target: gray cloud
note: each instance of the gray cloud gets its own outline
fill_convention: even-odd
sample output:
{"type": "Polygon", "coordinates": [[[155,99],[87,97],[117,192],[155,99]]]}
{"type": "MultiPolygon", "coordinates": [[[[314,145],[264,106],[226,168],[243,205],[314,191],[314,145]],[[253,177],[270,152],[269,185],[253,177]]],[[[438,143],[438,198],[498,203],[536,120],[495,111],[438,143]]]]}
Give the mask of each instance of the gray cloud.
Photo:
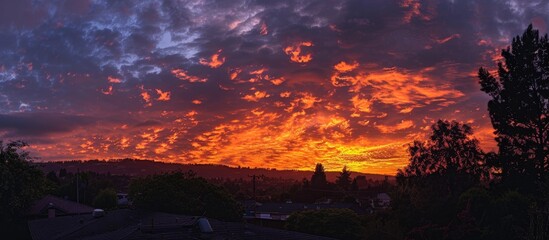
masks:
{"type": "MultiPolygon", "coordinates": [[[[170,149],[158,149],[158,155],[185,156],[197,148],[191,144],[203,135],[229,128],[223,137],[229,138],[233,134],[261,128],[276,129],[288,121],[297,119],[307,125],[299,139],[289,139],[285,145],[294,150],[300,148],[291,144],[302,141],[334,141],[339,136],[350,143],[364,137],[374,142],[382,135],[393,142],[421,135],[431,119],[450,118],[472,122],[480,129],[490,126],[485,114],[486,98],[480,90],[473,73],[481,66],[495,67],[492,58],[531,22],[543,32],[547,31],[549,5],[547,1],[522,2],[501,0],[479,1],[424,0],[395,1],[373,0],[326,1],[322,0],[289,1],[171,1],[31,1],[0,1],[0,128],[2,137],[29,137],[46,139],[52,134],[76,134],[66,141],[75,148],[73,157],[81,157],[78,146],[92,154],[133,153],[139,144],[150,153],[171,135],[170,149]],[[331,83],[335,65],[343,61],[361,65],[344,76],[364,78],[360,90],[354,85],[336,87],[331,83]],[[284,48],[308,41],[312,45],[301,47],[302,54],[311,54],[312,60],[306,63],[293,63],[284,48]],[[405,120],[412,121],[414,125],[384,136],[378,126],[395,126],[405,120]],[[337,125],[322,128],[318,122],[329,117],[347,120],[348,128],[337,125]],[[369,100],[370,112],[357,112],[352,98],[369,100]],[[224,60],[222,65],[213,68],[203,64],[211,61],[214,54],[224,60]],[[413,109],[404,110],[394,100],[414,102],[413,109]],[[437,95],[435,91],[459,91],[463,96],[437,95]],[[275,116],[263,123],[250,120],[263,117],[260,112],[275,116]],[[378,93],[391,88],[387,94],[398,93],[406,96],[385,96],[381,100],[378,93]],[[170,100],[160,100],[159,92],[169,92],[170,100]],[[188,78],[175,76],[174,70],[184,71],[188,78]],[[422,87],[406,91],[402,90],[412,85],[422,87]],[[124,125],[137,127],[130,130],[120,129],[124,125]],[[257,93],[261,99],[248,100],[257,93]],[[190,82],[191,77],[201,81],[190,82]],[[249,125],[236,127],[237,123],[249,125]]],[[[234,162],[239,160],[221,156],[222,161],[234,162]]]]}
{"type": "Polygon", "coordinates": [[[24,136],[26,137],[30,136],[34,137],[45,136],[57,133],[64,133],[72,131],[77,128],[86,127],[95,124],[97,120],[89,117],[73,115],[69,115],[58,113],[21,113],[17,114],[12,114],[8,115],[4,114],[0,114],[0,130],[7,130],[8,132],[7,137],[24,136]]]}

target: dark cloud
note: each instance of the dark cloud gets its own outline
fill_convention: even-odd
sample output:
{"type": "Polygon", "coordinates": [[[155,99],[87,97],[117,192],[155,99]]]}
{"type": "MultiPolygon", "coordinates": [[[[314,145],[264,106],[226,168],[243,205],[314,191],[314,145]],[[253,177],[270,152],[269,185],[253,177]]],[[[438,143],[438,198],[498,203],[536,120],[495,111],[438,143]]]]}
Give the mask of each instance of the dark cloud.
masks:
{"type": "Polygon", "coordinates": [[[135,127],[146,127],[161,126],[162,124],[161,122],[153,120],[146,120],[148,121],[141,122],[135,125],[135,127]]]}
{"type": "Polygon", "coordinates": [[[19,136],[26,137],[30,136],[34,137],[45,136],[58,133],[65,133],[70,132],[78,128],[87,127],[94,124],[98,121],[93,118],[83,116],[60,114],[62,113],[18,113],[14,114],[0,114],[0,130],[8,131],[6,136],[11,137],[19,136]]]}
{"type": "Polygon", "coordinates": [[[30,0],[12,1],[6,0],[2,0],[0,3],[0,27],[5,29],[13,27],[18,28],[23,28],[23,29],[37,26],[43,21],[45,20],[48,14],[49,4],[41,3],[35,3],[35,1],[30,0]]]}
{"type": "Polygon", "coordinates": [[[0,1],[0,137],[31,137],[43,158],[117,158],[119,154],[173,161],[263,165],[267,163],[278,168],[303,168],[322,160],[330,168],[339,169],[346,164],[357,167],[353,170],[389,173],[405,163],[404,143],[426,136],[429,125],[438,118],[455,119],[473,124],[485,143],[490,137],[490,124],[486,114],[486,96],[480,92],[474,75],[479,66],[493,67],[500,48],[504,47],[531,22],[543,32],[547,31],[549,4],[545,1],[402,0],[398,1],[373,0],[239,1],[110,1],[0,1]],[[67,154],[41,152],[49,148],[65,149],[67,154]],[[61,136],[56,144],[53,135],[61,136]]]}

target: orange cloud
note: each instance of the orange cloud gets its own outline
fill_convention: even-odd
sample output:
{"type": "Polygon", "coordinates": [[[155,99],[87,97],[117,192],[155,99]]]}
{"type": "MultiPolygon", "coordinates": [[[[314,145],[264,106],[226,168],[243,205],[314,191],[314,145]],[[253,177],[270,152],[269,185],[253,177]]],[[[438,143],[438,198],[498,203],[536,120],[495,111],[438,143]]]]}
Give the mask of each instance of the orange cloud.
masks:
{"type": "Polygon", "coordinates": [[[122,137],[120,140],[119,145],[121,149],[125,149],[129,147],[130,145],[130,139],[127,137],[122,137]]]}
{"type": "Polygon", "coordinates": [[[478,46],[488,46],[492,45],[492,43],[491,39],[480,39],[477,43],[478,46]]]}
{"type": "Polygon", "coordinates": [[[170,99],[170,91],[166,91],[164,92],[159,89],[156,89],[156,91],[158,95],[158,96],[157,100],[160,101],[169,101],[170,99]]]}
{"type": "Polygon", "coordinates": [[[372,103],[371,101],[367,99],[361,98],[357,95],[353,96],[355,97],[352,97],[350,101],[351,101],[355,109],[355,113],[357,111],[362,112],[369,113],[372,111],[371,107],[372,103]]]}
{"type": "Polygon", "coordinates": [[[419,0],[403,0],[399,3],[402,8],[406,8],[406,10],[402,19],[403,23],[410,23],[413,18],[416,17],[422,20],[427,21],[431,20],[432,18],[432,14],[425,14],[427,13],[421,11],[422,7],[422,6],[419,0]]]}
{"type": "Polygon", "coordinates": [[[151,97],[151,95],[146,91],[148,90],[144,89],[144,86],[140,86],[141,92],[141,94],[140,94],[142,98],[145,101],[146,105],[144,106],[152,106],[151,97]]]}
{"type": "Polygon", "coordinates": [[[109,86],[107,90],[101,90],[102,93],[106,95],[112,95],[113,93],[113,86],[109,86]]]}
{"type": "Polygon", "coordinates": [[[195,76],[189,75],[187,72],[187,71],[180,69],[173,69],[171,72],[174,76],[181,80],[185,80],[191,82],[191,83],[200,82],[206,82],[207,80],[206,78],[202,78],[195,76]]]}
{"type": "Polygon", "coordinates": [[[154,151],[156,154],[160,154],[164,153],[170,149],[168,144],[166,143],[160,143],[160,144],[156,149],[155,147],[154,151]]]}
{"type": "Polygon", "coordinates": [[[284,77],[280,77],[280,78],[269,79],[269,81],[275,85],[277,85],[277,86],[281,84],[285,81],[285,78],[284,77]]]}
{"type": "Polygon", "coordinates": [[[280,97],[285,98],[286,98],[290,97],[291,93],[292,92],[287,91],[285,92],[280,93],[280,97]]]}
{"type": "MultiPolygon", "coordinates": [[[[162,127],[155,127],[135,129],[117,124],[113,129],[115,134],[107,137],[97,136],[76,139],[77,144],[68,143],[64,145],[49,146],[39,145],[34,148],[49,152],[53,150],[64,149],[72,159],[88,159],[99,156],[103,158],[117,158],[122,154],[133,157],[163,161],[210,164],[224,164],[232,166],[265,166],[267,162],[269,168],[310,170],[318,162],[322,162],[329,171],[338,171],[345,165],[353,171],[361,171],[374,173],[395,174],[395,170],[404,166],[407,162],[406,144],[412,140],[407,136],[398,136],[387,134],[379,134],[374,137],[362,133],[353,128],[355,119],[349,119],[344,113],[336,110],[344,110],[346,106],[328,103],[316,106],[321,99],[312,94],[299,92],[291,94],[287,93],[290,98],[298,110],[290,112],[281,111],[262,106],[242,110],[237,118],[211,115],[207,112],[199,113],[195,110],[167,113],[162,118],[170,121],[164,121],[162,127]],[[219,119],[213,125],[201,121],[205,119],[219,119]],[[330,106],[328,111],[323,105],[330,106]],[[200,132],[196,128],[200,123],[200,132]],[[305,112],[305,108],[312,109],[305,112]]],[[[357,123],[365,128],[375,128],[374,122],[365,118],[357,123]]],[[[397,129],[406,127],[402,124],[396,127],[388,126],[397,129]]],[[[134,117],[143,117],[147,115],[137,115],[134,117]]]]}
{"type": "Polygon", "coordinates": [[[108,76],[108,81],[111,83],[121,83],[121,79],[110,76],[108,76]]]}
{"type": "Polygon", "coordinates": [[[303,104],[302,108],[305,109],[311,108],[315,105],[314,104],[322,101],[321,99],[314,96],[310,93],[307,92],[301,93],[301,98],[297,99],[303,104]]]}
{"type": "Polygon", "coordinates": [[[398,109],[404,109],[403,114],[412,108],[416,108],[421,107],[436,101],[449,104],[452,104],[452,99],[457,99],[463,97],[463,93],[457,90],[453,89],[448,85],[442,85],[429,77],[423,72],[414,72],[393,68],[387,68],[385,69],[372,69],[364,70],[356,74],[348,75],[342,75],[342,73],[336,72],[332,75],[331,80],[333,86],[338,87],[350,86],[349,92],[360,92],[362,88],[367,87],[372,89],[370,99],[389,105],[393,105],[398,109]]]}
{"type": "Polygon", "coordinates": [[[408,108],[404,108],[399,111],[399,113],[409,113],[415,108],[411,107],[406,107],[408,108]]]}
{"type": "Polygon", "coordinates": [[[309,53],[305,54],[302,54],[302,47],[309,47],[313,46],[312,42],[300,42],[293,45],[288,46],[284,48],[284,52],[289,56],[290,56],[290,60],[293,62],[302,63],[306,63],[311,61],[313,56],[309,53]]]}
{"type": "Polygon", "coordinates": [[[94,143],[92,141],[85,138],[83,140],[84,142],[78,146],[81,148],[80,153],[91,152],[99,152],[99,149],[95,148],[94,143]]]}
{"type": "Polygon", "coordinates": [[[360,65],[356,62],[354,62],[349,64],[343,61],[341,61],[341,62],[335,65],[334,68],[336,71],[341,72],[348,72],[353,70],[357,68],[360,65]]]}
{"type": "Polygon", "coordinates": [[[238,68],[234,69],[229,72],[229,74],[231,80],[235,80],[242,70],[238,68]]]}
{"type": "Polygon", "coordinates": [[[413,121],[409,120],[402,120],[401,122],[395,125],[381,125],[383,124],[376,125],[376,127],[380,132],[385,133],[393,133],[397,131],[404,130],[413,127],[414,125],[413,121]]]}
{"type": "Polygon", "coordinates": [[[266,93],[268,92],[262,91],[257,91],[252,95],[246,95],[243,97],[241,98],[247,101],[255,102],[260,101],[258,100],[271,96],[266,93]]]}
{"type": "Polygon", "coordinates": [[[197,115],[199,113],[197,112],[193,110],[193,111],[188,112],[185,116],[187,117],[191,117],[191,118],[197,115]]]}
{"type": "Polygon", "coordinates": [[[269,70],[266,68],[259,68],[261,69],[254,70],[249,72],[249,74],[254,75],[261,75],[265,72],[269,70]]]}
{"type": "Polygon", "coordinates": [[[135,148],[137,150],[146,150],[148,145],[152,143],[155,143],[156,141],[159,137],[159,133],[163,131],[165,129],[163,128],[154,128],[152,129],[147,129],[147,131],[140,134],[141,140],[142,141],[138,143],[135,148]]]}
{"type": "Polygon", "coordinates": [[[395,174],[395,169],[403,166],[407,163],[405,143],[409,140],[398,140],[388,144],[380,137],[374,141],[363,138],[350,138],[352,131],[349,120],[336,114],[324,113],[319,112],[310,114],[299,112],[293,113],[288,117],[262,109],[254,109],[244,118],[220,124],[194,138],[191,144],[192,148],[188,153],[190,159],[199,159],[203,163],[218,163],[221,158],[225,164],[233,166],[251,166],[260,165],[268,162],[270,167],[282,169],[296,169],[309,170],[317,162],[322,162],[327,170],[339,170],[345,165],[354,170],[390,174],[395,174]]]}
{"type": "Polygon", "coordinates": [[[451,40],[456,38],[460,38],[462,36],[459,34],[454,34],[450,36],[442,39],[436,39],[436,42],[440,44],[443,44],[451,40]]]}
{"type": "Polygon", "coordinates": [[[208,66],[212,68],[217,68],[224,64],[225,60],[225,57],[220,57],[220,55],[222,51],[222,49],[219,49],[217,53],[213,54],[209,60],[202,58],[199,61],[200,64],[208,66]]]}
{"type": "Polygon", "coordinates": [[[263,22],[260,27],[260,34],[263,35],[267,35],[268,33],[268,28],[265,22],[263,22]]]}
{"type": "Polygon", "coordinates": [[[497,148],[497,143],[495,140],[496,136],[494,133],[494,128],[489,124],[484,125],[486,126],[480,126],[474,127],[473,132],[474,130],[473,136],[478,139],[483,150],[488,151],[492,151],[497,152],[498,146],[497,148]]]}
{"type": "Polygon", "coordinates": [[[170,144],[174,144],[179,137],[179,134],[176,132],[175,131],[172,135],[168,136],[168,143],[170,144]]]}
{"type": "Polygon", "coordinates": [[[193,104],[198,105],[202,104],[202,101],[196,99],[192,101],[193,104]]]}

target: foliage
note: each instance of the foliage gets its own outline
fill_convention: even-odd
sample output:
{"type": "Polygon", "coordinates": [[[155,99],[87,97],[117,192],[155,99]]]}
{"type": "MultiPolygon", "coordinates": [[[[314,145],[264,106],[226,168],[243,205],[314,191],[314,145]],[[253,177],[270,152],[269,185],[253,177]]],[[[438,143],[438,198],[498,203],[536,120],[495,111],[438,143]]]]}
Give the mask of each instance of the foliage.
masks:
{"type": "Polygon", "coordinates": [[[542,182],[549,172],[549,111],[549,43],[547,35],[540,37],[538,31],[533,29],[531,24],[522,35],[514,38],[511,46],[502,51],[501,55],[504,59],[504,63],[498,63],[498,74],[499,78],[495,78],[487,69],[480,68],[478,74],[482,90],[492,97],[488,104],[491,120],[497,136],[496,140],[499,146],[500,160],[496,166],[501,168],[504,182],[512,187],[517,187],[522,190],[534,191],[535,181],[542,182]]]}
{"type": "Polygon", "coordinates": [[[336,184],[341,188],[348,191],[351,185],[351,176],[350,178],[351,173],[352,172],[348,171],[346,166],[345,165],[340,174],[337,178],[336,180],[336,184]]]}
{"type": "Polygon", "coordinates": [[[395,234],[404,231],[406,236],[404,239],[450,239],[455,240],[460,239],[464,240],[475,239],[489,240],[504,239],[526,239],[530,222],[529,217],[531,202],[526,197],[515,191],[507,191],[500,194],[478,186],[464,191],[456,201],[445,199],[450,203],[444,204],[429,199],[425,203],[431,203],[430,207],[419,208],[415,206],[409,206],[410,202],[398,197],[394,199],[393,210],[388,214],[389,218],[382,221],[377,217],[373,222],[377,222],[378,234],[390,232],[395,234]],[[437,212],[447,218],[435,217],[437,212]],[[431,212],[425,211],[431,207],[431,212]]]}
{"type": "Polygon", "coordinates": [[[474,187],[467,190],[460,195],[458,202],[458,208],[464,210],[462,209],[466,209],[473,214],[476,219],[481,219],[485,216],[486,212],[485,212],[490,206],[492,204],[493,198],[490,193],[484,188],[478,187],[474,187]]]}
{"type": "Polygon", "coordinates": [[[59,179],[54,171],[51,171],[46,174],[46,177],[51,183],[58,184],[60,183],[59,179]]]}
{"type": "Polygon", "coordinates": [[[153,175],[134,180],[130,185],[130,196],[133,200],[134,205],[139,208],[150,210],[174,213],[198,215],[204,215],[222,220],[236,221],[240,219],[242,215],[241,206],[235,201],[231,195],[222,188],[211,184],[202,178],[196,177],[191,173],[174,172],[163,174],[153,175]]]}
{"type": "Polygon", "coordinates": [[[458,123],[454,121],[451,122],[439,120],[432,127],[433,132],[428,141],[424,142],[415,141],[409,148],[410,156],[410,161],[404,170],[399,170],[397,177],[397,182],[401,192],[411,195],[412,205],[416,205],[416,207],[426,207],[434,202],[456,200],[460,193],[475,185],[480,183],[483,178],[487,177],[488,173],[487,169],[484,163],[484,154],[478,145],[478,140],[469,138],[473,131],[468,125],[458,123]]]}
{"type": "Polygon", "coordinates": [[[14,218],[20,216],[23,210],[29,206],[32,202],[40,197],[45,192],[45,179],[42,172],[30,164],[30,158],[27,152],[21,150],[28,145],[21,141],[15,141],[5,144],[0,140],[0,222],[5,222],[10,221],[14,218]]]}
{"type": "Polygon", "coordinates": [[[311,179],[311,187],[314,188],[321,189],[326,187],[327,185],[326,174],[323,166],[321,163],[317,163],[316,168],[315,166],[315,171],[312,176],[311,179]]]}
{"type": "MultiPolygon", "coordinates": [[[[475,227],[479,231],[477,234],[478,239],[526,239],[529,222],[529,214],[531,201],[516,191],[509,191],[499,194],[494,193],[482,188],[471,188],[461,195],[459,201],[459,208],[462,215],[467,215],[470,220],[470,225],[475,227]]],[[[464,229],[459,229],[462,233],[464,229]]]]}
{"type": "Polygon", "coordinates": [[[98,195],[94,198],[93,202],[93,206],[97,208],[106,209],[112,209],[117,207],[118,201],[117,194],[115,190],[110,188],[106,188],[108,189],[103,189],[99,191],[98,195]]]}
{"type": "Polygon", "coordinates": [[[410,162],[403,171],[399,175],[406,177],[423,177],[431,174],[446,175],[450,176],[458,174],[466,174],[471,176],[480,181],[481,177],[486,176],[486,169],[483,164],[484,160],[484,155],[478,144],[478,140],[469,138],[473,133],[471,127],[466,124],[461,124],[454,121],[451,122],[447,121],[439,120],[432,127],[433,132],[429,140],[425,142],[415,141],[409,148],[410,157],[410,162]]]}
{"type": "Polygon", "coordinates": [[[439,120],[432,127],[432,134],[428,140],[424,142],[415,141],[409,148],[410,161],[404,170],[399,170],[397,177],[397,188],[393,195],[392,208],[400,219],[400,223],[408,230],[407,239],[440,239],[456,229],[463,234],[477,231],[470,227],[471,219],[466,213],[461,214],[458,205],[460,195],[469,188],[479,186],[488,175],[488,171],[484,163],[484,154],[478,145],[478,140],[471,138],[472,130],[468,125],[459,123],[439,120]]]}
{"type": "Polygon", "coordinates": [[[527,197],[515,191],[508,191],[497,198],[490,204],[492,204],[487,215],[487,239],[526,239],[529,222],[529,214],[530,202],[527,197]]]}
{"type": "Polygon", "coordinates": [[[294,213],[288,218],[286,227],[289,230],[302,232],[341,239],[361,239],[365,230],[361,225],[359,216],[351,210],[347,209],[323,209],[321,210],[312,210],[294,213]]]}
{"type": "Polygon", "coordinates": [[[361,216],[362,224],[365,229],[363,237],[365,239],[370,239],[374,240],[378,239],[391,240],[399,240],[404,239],[404,235],[403,228],[400,222],[402,216],[396,215],[396,211],[387,210],[361,216]]]}
{"type": "Polygon", "coordinates": [[[54,194],[63,198],[67,197],[69,199],[73,201],[77,201],[77,185],[78,183],[79,195],[79,202],[89,205],[94,205],[94,200],[100,193],[104,189],[119,189],[128,185],[128,181],[124,176],[113,176],[86,171],[87,172],[69,173],[61,169],[59,173],[59,182],[56,190],[54,194]]]}

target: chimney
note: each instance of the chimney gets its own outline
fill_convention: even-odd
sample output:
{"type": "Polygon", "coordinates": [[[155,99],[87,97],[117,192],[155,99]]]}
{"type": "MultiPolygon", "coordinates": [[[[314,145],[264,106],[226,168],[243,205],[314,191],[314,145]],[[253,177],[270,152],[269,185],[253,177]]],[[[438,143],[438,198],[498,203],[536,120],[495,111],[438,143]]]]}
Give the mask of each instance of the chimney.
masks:
{"type": "Polygon", "coordinates": [[[49,219],[57,217],[56,216],[56,211],[53,203],[49,203],[48,208],[48,217],[49,219]]]}

